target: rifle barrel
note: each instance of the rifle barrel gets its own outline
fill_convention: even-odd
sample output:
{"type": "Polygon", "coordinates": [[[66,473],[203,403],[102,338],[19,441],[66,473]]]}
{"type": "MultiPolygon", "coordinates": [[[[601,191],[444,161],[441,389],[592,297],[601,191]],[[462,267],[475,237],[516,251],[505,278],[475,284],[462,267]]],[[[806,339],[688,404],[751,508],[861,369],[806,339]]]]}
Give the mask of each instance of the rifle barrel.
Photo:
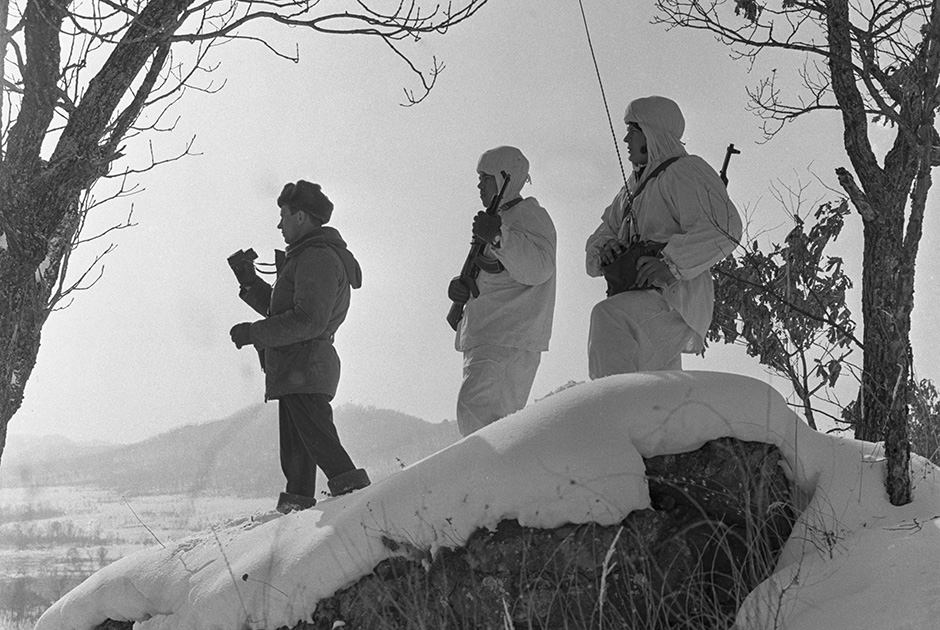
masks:
{"type": "Polygon", "coordinates": [[[740,150],[736,149],[733,143],[728,145],[721,170],[719,175],[726,187],[728,183],[727,171],[732,154],[741,154],[740,150]]]}

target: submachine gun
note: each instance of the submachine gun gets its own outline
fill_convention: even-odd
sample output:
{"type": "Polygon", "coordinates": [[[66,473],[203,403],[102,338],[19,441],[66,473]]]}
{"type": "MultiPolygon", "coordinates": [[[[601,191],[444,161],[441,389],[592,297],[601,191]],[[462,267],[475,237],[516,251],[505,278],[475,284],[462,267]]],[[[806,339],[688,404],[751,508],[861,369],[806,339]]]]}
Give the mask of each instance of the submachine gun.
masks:
{"type": "MultiPolygon", "coordinates": [[[[482,254],[486,244],[484,240],[474,235],[471,242],[470,250],[461,270],[459,278],[469,289],[473,297],[477,297],[480,293],[476,283],[480,268],[477,264],[477,258],[482,254]]],[[[511,176],[502,171],[503,182],[498,194],[494,196],[486,210],[487,214],[496,216],[511,176]]],[[[452,329],[456,332],[462,319],[465,306],[463,303],[453,302],[446,318],[452,329]]]]}

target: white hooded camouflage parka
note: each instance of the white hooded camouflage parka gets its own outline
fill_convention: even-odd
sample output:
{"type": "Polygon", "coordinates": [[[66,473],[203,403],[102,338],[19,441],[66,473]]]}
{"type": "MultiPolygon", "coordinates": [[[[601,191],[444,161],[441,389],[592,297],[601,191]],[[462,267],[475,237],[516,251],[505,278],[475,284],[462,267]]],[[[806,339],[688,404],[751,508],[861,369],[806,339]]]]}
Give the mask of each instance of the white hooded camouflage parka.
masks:
{"type": "MultiPolygon", "coordinates": [[[[496,258],[505,268],[498,273],[480,272],[477,282],[481,294],[467,303],[456,337],[456,349],[463,352],[481,345],[494,345],[540,352],[548,349],[552,328],[556,279],[556,232],[550,216],[534,197],[526,197],[500,212],[502,222],[498,247],[487,246],[484,255],[496,258]]],[[[504,180],[500,174],[503,170],[511,177],[500,208],[522,197],[520,191],[529,178],[529,164],[521,152],[513,147],[501,146],[488,151],[480,157],[477,172],[494,176],[499,187],[504,180]]]]}

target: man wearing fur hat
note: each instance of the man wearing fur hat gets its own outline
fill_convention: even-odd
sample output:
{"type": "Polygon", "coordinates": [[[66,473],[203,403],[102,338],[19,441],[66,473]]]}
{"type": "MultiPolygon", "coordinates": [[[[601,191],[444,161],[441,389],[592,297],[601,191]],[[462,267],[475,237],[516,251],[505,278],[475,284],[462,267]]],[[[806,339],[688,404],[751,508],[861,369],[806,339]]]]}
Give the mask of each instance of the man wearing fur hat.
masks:
{"type": "Polygon", "coordinates": [[[285,252],[275,252],[277,279],[273,287],[258,277],[251,261],[232,266],[240,285],[240,298],[265,318],[259,321],[236,324],[229,333],[237,348],[252,344],[261,353],[266,383],[265,400],[278,399],[279,406],[280,462],[287,481],[285,492],[280,494],[277,509],[285,513],[314,506],[316,467],[321,468],[326,476],[331,494],[337,496],[370,485],[365,469],[357,469],[338,437],[330,403],[336,391],[340,374],[340,361],[333,345],[334,334],[345,319],[350,301],[350,289],[361,287],[361,269],[337,230],[323,225],[331,218],[333,205],[317,184],[302,180],[285,185],[277,201],[280,211],[279,228],[287,245],[285,252]]]}
{"type": "Polygon", "coordinates": [[[551,334],[555,296],[556,232],[551,218],[534,197],[522,198],[520,191],[529,178],[529,162],[518,148],[501,145],[484,153],[478,163],[480,199],[484,208],[488,207],[503,185],[503,171],[510,177],[496,217],[480,211],[473,220],[473,234],[487,244],[477,262],[481,270],[476,283],[477,295],[458,277],[451,281],[447,295],[454,303],[465,304],[464,314],[458,326],[455,347],[464,354],[463,380],[457,399],[457,419],[459,431],[465,436],[525,406],[539,365],[541,352],[547,350],[551,334]]]}
{"type": "Polygon", "coordinates": [[[718,174],[701,158],[687,153],[681,140],[686,123],[676,102],[656,95],[631,101],[625,113],[627,152],[634,169],[627,183],[603,213],[601,224],[586,242],[586,268],[589,276],[605,276],[631,243],[642,240],[653,244],[652,252],[637,259],[635,288],[618,293],[609,289],[609,297],[596,305],[591,314],[588,354],[590,378],[595,379],[614,374],[656,370],[681,369],[681,353],[701,353],[713,313],[714,293],[710,267],[731,253],[741,237],[741,219],[718,174]]]}

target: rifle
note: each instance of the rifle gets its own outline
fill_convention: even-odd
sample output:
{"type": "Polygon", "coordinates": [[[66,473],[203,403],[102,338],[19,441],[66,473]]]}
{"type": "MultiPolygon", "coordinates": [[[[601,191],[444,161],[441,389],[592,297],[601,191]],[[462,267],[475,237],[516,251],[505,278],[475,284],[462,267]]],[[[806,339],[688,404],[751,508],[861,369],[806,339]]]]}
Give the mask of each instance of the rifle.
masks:
{"type": "Polygon", "coordinates": [[[733,143],[727,147],[726,152],[721,170],[719,174],[722,180],[726,187],[728,183],[727,171],[731,156],[734,154],[740,154],[740,150],[736,149],[733,143]]]}
{"type": "MultiPolygon", "coordinates": [[[[468,287],[473,297],[479,296],[479,290],[476,283],[476,279],[479,273],[479,268],[476,263],[478,256],[482,254],[487,243],[474,234],[471,243],[470,250],[461,270],[459,277],[468,287]]],[[[495,217],[502,199],[511,178],[505,171],[501,171],[503,182],[498,194],[494,196],[485,212],[495,217]]],[[[446,318],[452,329],[456,332],[463,315],[465,305],[457,302],[453,302],[446,318]]]]}

